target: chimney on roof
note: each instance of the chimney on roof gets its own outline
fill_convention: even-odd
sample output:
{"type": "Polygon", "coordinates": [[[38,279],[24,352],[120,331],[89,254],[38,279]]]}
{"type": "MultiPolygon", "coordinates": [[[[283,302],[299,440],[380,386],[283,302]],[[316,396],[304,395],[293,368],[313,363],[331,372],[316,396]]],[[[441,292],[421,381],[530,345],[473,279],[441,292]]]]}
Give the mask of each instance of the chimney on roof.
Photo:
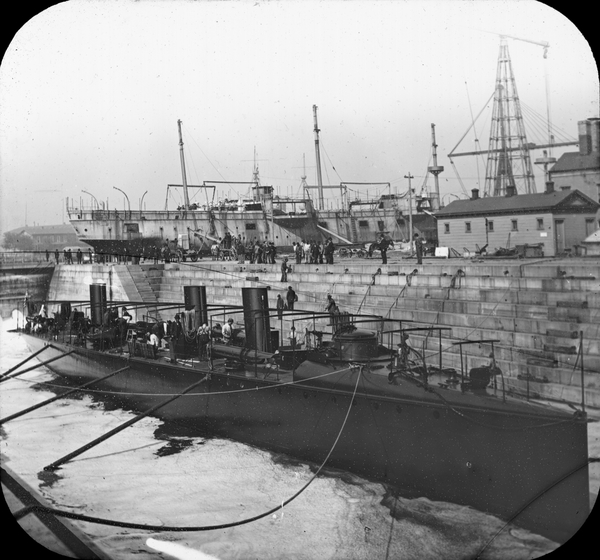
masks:
{"type": "Polygon", "coordinates": [[[506,197],[511,197],[516,195],[516,189],[515,185],[507,185],[506,190],[506,197]]]}
{"type": "Polygon", "coordinates": [[[479,197],[479,189],[475,188],[471,190],[472,194],[471,200],[477,200],[479,197]]]}
{"type": "Polygon", "coordinates": [[[590,122],[591,144],[591,153],[598,154],[600,151],[600,118],[591,118],[587,120],[590,122]]]}
{"type": "Polygon", "coordinates": [[[551,193],[554,192],[554,182],[552,181],[546,181],[545,186],[546,184],[546,188],[545,192],[547,193],[551,193]]]}
{"type": "Polygon", "coordinates": [[[579,151],[580,155],[587,155],[591,153],[592,145],[592,136],[591,123],[588,119],[578,122],[579,151]]]}

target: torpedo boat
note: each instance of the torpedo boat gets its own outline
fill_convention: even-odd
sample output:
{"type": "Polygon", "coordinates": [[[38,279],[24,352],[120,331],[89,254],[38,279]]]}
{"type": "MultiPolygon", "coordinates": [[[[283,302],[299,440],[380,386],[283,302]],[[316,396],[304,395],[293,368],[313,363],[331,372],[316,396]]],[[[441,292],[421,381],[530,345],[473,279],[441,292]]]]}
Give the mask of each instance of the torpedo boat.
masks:
{"type": "MultiPolygon", "coordinates": [[[[242,288],[240,306],[209,305],[205,286],[185,286],[181,306],[161,309],[162,318],[174,313],[174,319],[130,322],[106,302],[106,285],[91,285],[89,302],[62,302],[53,321],[30,317],[21,332],[34,356],[71,387],[70,391],[92,391],[96,397],[108,399],[125,408],[185,427],[188,433],[224,437],[301,460],[353,473],[397,488],[406,497],[423,497],[472,507],[562,543],[576,533],[589,515],[589,490],[587,421],[584,409],[569,412],[509,394],[504,388],[503,375],[494,360],[494,340],[458,340],[451,350],[461,355],[460,368],[445,367],[443,351],[432,360],[411,343],[414,335],[438,336],[442,327],[423,327],[375,316],[270,309],[267,288],[242,288]],[[471,343],[490,347],[490,364],[469,369],[463,366],[462,348],[471,343]],[[151,344],[148,337],[152,332],[160,342],[151,344]],[[282,331],[291,333],[283,345],[282,331]]],[[[73,452],[45,468],[54,470],[74,456],[73,452]]],[[[1,375],[0,383],[30,369],[13,371],[1,375]]]]}

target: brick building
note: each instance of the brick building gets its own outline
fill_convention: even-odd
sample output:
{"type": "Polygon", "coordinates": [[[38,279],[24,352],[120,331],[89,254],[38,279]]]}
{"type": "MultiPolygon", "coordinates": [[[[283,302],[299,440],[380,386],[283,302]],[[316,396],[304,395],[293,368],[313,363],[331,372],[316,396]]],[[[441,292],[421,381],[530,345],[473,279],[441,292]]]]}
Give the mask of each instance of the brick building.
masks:
{"type": "Polygon", "coordinates": [[[17,246],[13,248],[18,248],[18,240],[22,240],[23,249],[38,251],[43,251],[47,249],[52,251],[56,249],[61,250],[66,247],[81,247],[86,249],[90,246],[79,240],[73,227],[69,224],[61,224],[59,225],[37,226],[25,226],[5,232],[5,236],[8,234],[11,238],[17,240],[17,246]]]}
{"type": "MultiPolygon", "coordinates": [[[[579,151],[564,153],[549,171],[549,180],[554,183],[554,188],[559,191],[566,189],[577,190],[586,195],[595,201],[600,203],[600,118],[591,118],[578,122],[579,151]]],[[[597,217],[600,221],[600,210],[597,217]]]]}

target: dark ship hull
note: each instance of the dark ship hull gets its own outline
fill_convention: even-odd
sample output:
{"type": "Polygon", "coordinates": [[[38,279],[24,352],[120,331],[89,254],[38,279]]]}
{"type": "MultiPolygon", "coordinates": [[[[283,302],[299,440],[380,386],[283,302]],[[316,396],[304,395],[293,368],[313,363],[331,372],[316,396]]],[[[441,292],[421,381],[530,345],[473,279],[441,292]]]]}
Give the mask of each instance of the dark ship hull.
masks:
{"type": "MultiPolygon", "coordinates": [[[[475,393],[435,389],[402,377],[392,383],[378,368],[306,359],[288,379],[256,365],[232,372],[220,359],[210,373],[206,363],[197,368],[171,362],[167,359],[152,360],[53,342],[42,353],[43,360],[64,355],[47,367],[77,385],[129,366],[126,370],[93,387],[110,392],[107,398],[125,408],[142,411],[204,379],[201,385],[152,414],[168,422],[174,422],[199,435],[213,434],[320,464],[334,448],[326,465],[399,487],[405,497],[424,497],[472,506],[562,543],[579,529],[590,513],[586,418],[517,401],[479,396],[475,393]]],[[[47,339],[25,334],[28,345],[33,352],[48,344],[47,339]]]]}

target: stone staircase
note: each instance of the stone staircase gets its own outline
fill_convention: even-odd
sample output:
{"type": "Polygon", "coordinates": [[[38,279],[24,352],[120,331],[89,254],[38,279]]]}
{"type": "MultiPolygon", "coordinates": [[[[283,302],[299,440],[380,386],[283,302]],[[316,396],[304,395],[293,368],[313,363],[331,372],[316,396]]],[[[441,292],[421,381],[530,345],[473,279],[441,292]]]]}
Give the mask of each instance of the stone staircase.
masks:
{"type": "Polygon", "coordinates": [[[138,320],[143,320],[149,317],[157,319],[161,319],[159,308],[157,306],[158,300],[155,291],[149,281],[149,265],[134,265],[130,264],[116,267],[114,269],[118,272],[122,287],[128,300],[134,302],[142,302],[148,304],[147,307],[142,306],[137,308],[137,316],[138,320]]]}

